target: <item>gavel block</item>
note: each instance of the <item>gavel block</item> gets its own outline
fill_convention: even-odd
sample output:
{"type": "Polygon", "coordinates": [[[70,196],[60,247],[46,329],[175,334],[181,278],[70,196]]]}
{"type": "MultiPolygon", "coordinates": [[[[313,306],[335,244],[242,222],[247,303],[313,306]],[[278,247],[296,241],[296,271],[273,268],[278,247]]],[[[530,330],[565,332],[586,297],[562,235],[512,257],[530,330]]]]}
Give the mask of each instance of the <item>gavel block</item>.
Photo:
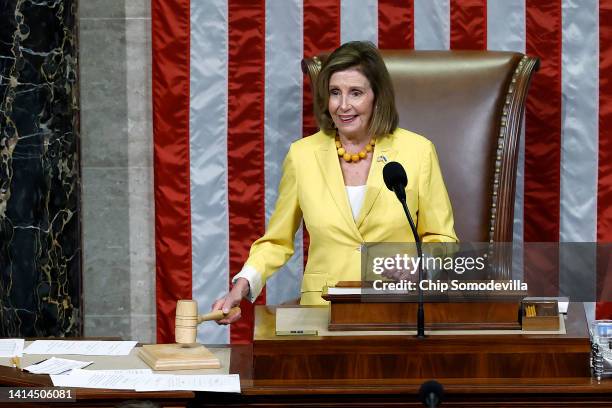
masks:
{"type": "Polygon", "coordinates": [[[154,370],[178,370],[191,369],[220,368],[220,361],[205,347],[196,342],[196,330],[199,323],[210,320],[219,320],[239,312],[240,308],[234,308],[226,315],[221,310],[198,316],[197,302],[190,300],[179,300],[176,305],[175,336],[176,344],[167,344],[145,345],[139,349],[139,356],[144,361],[154,370]]]}
{"type": "Polygon", "coordinates": [[[139,349],[139,357],[154,370],[190,370],[195,369],[220,368],[221,366],[219,359],[205,347],[196,343],[191,344],[167,344],[145,345],[139,349]]]}

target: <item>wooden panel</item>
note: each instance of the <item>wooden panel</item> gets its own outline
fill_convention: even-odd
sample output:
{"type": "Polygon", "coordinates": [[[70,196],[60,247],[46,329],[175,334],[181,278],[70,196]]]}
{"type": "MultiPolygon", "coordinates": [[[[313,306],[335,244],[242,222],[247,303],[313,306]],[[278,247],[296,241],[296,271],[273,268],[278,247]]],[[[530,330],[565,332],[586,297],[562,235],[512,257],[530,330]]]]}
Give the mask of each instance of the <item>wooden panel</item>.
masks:
{"type": "Polygon", "coordinates": [[[422,340],[411,336],[393,336],[283,337],[275,335],[270,321],[273,317],[274,309],[261,307],[256,314],[256,321],[266,328],[256,334],[253,346],[253,363],[254,377],[258,379],[313,380],[338,379],[355,380],[405,378],[505,378],[586,377],[590,375],[589,361],[590,345],[585,325],[573,321],[585,318],[574,307],[568,319],[568,333],[564,335],[553,334],[547,335],[482,335],[432,336],[422,340]]]}
{"type": "MultiPolygon", "coordinates": [[[[425,308],[425,320],[428,329],[456,330],[511,329],[522,329],[519,321],[520,307],[520,302],[486,302],[478,303],[466,302],[464,303],[426,303],[425,308]]],[[[416,328],[416,317],[418,304],[414,303],[369,303],[332,303],[330,313],[330,321],[329,330],[404,330],[416,328]]]]}

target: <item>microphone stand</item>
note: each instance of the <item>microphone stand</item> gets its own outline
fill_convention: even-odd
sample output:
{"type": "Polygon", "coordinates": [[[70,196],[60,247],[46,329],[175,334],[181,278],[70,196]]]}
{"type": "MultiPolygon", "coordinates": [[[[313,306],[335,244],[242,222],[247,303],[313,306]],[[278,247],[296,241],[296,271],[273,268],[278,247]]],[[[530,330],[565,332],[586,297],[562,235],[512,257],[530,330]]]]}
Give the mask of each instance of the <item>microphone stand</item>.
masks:
{"type": "Polygon", "coordinates": [[[415,241],[417,249],[417,254],[420,260],[418,264],[418,299],[417,322],[417,331],[416,338],[425,338],[425,325],[424,306],[423,291],[421,287],[421,283],[424,279],[424,275],[422,267],[423,256],[422,255],[422,244],[409,210],[405,198],[405,193],[403,194],[397,188],[395,192],[399,199],[401,197],[404,199],[400,199],[401,204],[409,222],[415,241]]]}
{"type": "Polygon", "coordinates": [[[444,389],[442,385],[438,382],[434,380],[430,380],[422,384],[419,390],[419,395],[421,402],[425,405],[430,408],[434,408],[438,407],[441,403],[444,395],[444,389]]]}

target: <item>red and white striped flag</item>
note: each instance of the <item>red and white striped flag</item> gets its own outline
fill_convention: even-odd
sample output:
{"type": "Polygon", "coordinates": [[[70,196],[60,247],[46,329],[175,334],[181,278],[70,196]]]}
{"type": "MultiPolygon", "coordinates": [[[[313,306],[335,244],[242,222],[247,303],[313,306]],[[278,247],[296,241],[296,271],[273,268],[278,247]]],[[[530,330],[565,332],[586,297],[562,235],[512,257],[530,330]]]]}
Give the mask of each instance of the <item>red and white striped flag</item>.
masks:
{"type": "MultiPolygon", "coordinates": [[[[541,58],[541,70],[534,76],[528,99],[515,206],[515,237],[516,241],[612,242],[612,1],[606,0],[266,0],[152,0],[152,9],[157,299],[157,341],[172,342],[175,299],[198,299],[202,312],[228,290],[230,280],[241,268],[252,242],[262,234],[275,202],[282,161],[291,142],[315,131],[310,90],[300,70],[300,59],[334,48],[349,40],[370,40],[383,49],[480,49],[520,51],[541,58]]],[[[257,303],[277,304],[298,297],[303,267],[303,236],[301,230],[296,237],[296,255],[269,283],[257,303]]],[[[199,328],[198,339],[206,343],[249,342],[252,336],[252,307],[243,302],[243,320],[230,328],[207,324],[199,328]]]]}

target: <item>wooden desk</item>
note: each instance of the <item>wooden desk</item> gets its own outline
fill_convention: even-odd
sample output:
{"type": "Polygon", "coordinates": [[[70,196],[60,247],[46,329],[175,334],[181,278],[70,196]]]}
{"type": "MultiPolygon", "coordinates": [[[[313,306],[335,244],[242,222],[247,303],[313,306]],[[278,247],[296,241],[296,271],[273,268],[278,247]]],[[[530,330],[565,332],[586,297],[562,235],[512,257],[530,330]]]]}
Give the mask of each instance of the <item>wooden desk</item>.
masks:
{"type": "MultiPolygon", "coordinates": [[[[164,407],[186,407],[189,401],[193,400],[195,396],[195,392],[185,391],[163,392],[140,392],[121,390],[84,389],[80,388],[75,390],[76,402],[64,402],[50,403],[46,402],[42,403],[0,403],[0,407],[13,407],[18,406],[19,408],[48,406],[57,407],[69,407],[73,408],[85,406],[108,407],[115,407],[118,403],[130,400],[150,400],[164,407]]],[[[15,368],[0,366],[0,386],[7,387],[53,387],[52,383],[49,375],[36,375],[21,371],[15,368]]]]}
{"type": "MultiPolygon", "coordinates": [[[[446,395],[443,407],[612,407],[612,380],[605,380],[600,383],[590,377],[588,362],[589,343],[582,305],[571,304],[566,322],[567,333],[554,339],[545,335],[459,336],[455,339],[430,338],[420,341],[405,336],[381,337],[292,337],[279,339],[268,331],[274,319],[275,308],[257,307],[256,321],[264,331],[258,331],[258,338],[254,345],[232,345],[230,373],[240,373],[242,394],[174,392],[144,393],[98,390],[77,390],[77,403],[66,403],[65,406],[111,406],[125,399],[149,399],[164,406],[236,407],[240,406],[309,407],[313,406],[338,407],[352,406],[365,407],[423,407],[416,396],[420,385],[433,377],[423,374],[452,373],[448,377],[435,376],[444,387],[446,395]],[[449,349],[436,358],[431,354],[432,350],[440,352],[440,344],[449,349]],[[552,375],[562,372],[575,374],[571,376],[552,375]],[[517,359],[524,362],[520,365],[516,364],[517,359]],[[548,351],[545,344],[552,345],[548,351]]],[[[48,376],[36,376],[0,366],[0,383],[7,385],[50,386],[48,376]]]]}
{"type": "Polygon", "coordinates": [[[298,406],[421,407],[417,394],[421,383],[434,377],[444,386],[446,395],[443,406],[484,407],[612,407],[612,380],[605,380],[600,383],[590,377],[588,362],[590,348],[584,311],[581,304],[571,304],[566,322],[567,333],[563,335],[537,335],[461,336],[429,337],[425,341],[406,336],[338,337],[276,337],[272,331],[275,309],[263,307],[256,308],[256,340],[251,350],[245,349],[240,357],[232,358],[232,370],[249,370],[241,364],[252,357],[253,365],[251,375],[242,374],[242,395],[198,395],[197,400],[204,406],[257,406],[294,407],[298,406]]]}

